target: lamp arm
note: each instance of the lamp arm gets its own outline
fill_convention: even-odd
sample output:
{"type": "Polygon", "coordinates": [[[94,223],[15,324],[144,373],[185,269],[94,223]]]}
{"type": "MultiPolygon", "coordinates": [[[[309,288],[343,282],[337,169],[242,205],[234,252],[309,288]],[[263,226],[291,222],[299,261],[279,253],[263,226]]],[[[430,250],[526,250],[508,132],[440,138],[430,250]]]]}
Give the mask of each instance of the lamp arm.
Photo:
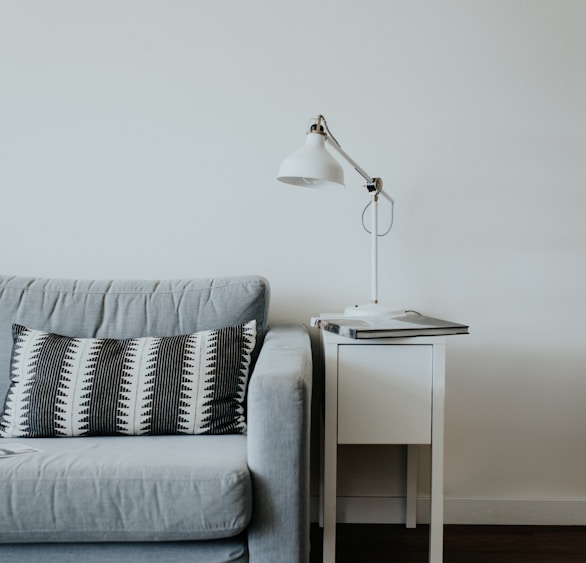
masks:
{"type": "Polygon", "coordinates": [[[376,192],[376,196],[381,195],[387,199],[390,203],[394,204],[393,198],[383,190],[382,186],[383,184],[381,178],[376,178],[372,177],[346,153],[330,134],[326,136],[326,141],[366,180],[367,184],[366,186],[369,192],[376,192]]]}
{"type": "Polygon", "coordinates": [[[370,183],[374,183],[375,179],[372,177],[350,157],[332,137],[329,134],[326,138],[326,142],[336,150],[366,181],[370,183]]]}

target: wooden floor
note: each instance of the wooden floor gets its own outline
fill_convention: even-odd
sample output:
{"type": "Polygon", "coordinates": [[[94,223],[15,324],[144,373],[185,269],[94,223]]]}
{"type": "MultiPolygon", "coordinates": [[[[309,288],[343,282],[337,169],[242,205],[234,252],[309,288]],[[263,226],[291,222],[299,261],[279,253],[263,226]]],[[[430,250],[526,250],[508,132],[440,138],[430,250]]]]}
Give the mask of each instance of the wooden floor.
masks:
{"type": "MultiPolygon", "coordinates": [[[[528,526],[483,526],[445,525],[444,530],[444,563],[586,563],[586,527],[528,526]]],[[[428,563],[428,526],[420,525],[415,529],[408,529],[403,525],[337,524],[337,563],[428,563]]],[[[315,524],[311,526],[311,563],[322,563],[321,546],[322,530],[315,524]]]]}

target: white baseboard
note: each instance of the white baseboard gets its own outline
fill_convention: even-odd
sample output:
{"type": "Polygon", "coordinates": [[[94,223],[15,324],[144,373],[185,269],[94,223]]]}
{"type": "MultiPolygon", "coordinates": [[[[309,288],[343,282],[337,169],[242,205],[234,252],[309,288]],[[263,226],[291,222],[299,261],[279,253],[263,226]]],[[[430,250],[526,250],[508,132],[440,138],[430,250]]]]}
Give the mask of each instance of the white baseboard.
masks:
{"type": "Polygon", "coordinates": [[[571,499],[455,499],[446,498],[444,502],[445,516],[445,524],[492,524],[515,525],[564,525],[568,526],[577,525],[586,525],[586,498],[571,499]]]}
{"type": "MultiPolygon", "coordinates": [[[[446,498],[444,502],[444,524],[509,525],[586,525],[586,498],[570,499],[542,499],[446,498]]],[[[405,497],[338,497],[337,506],[337,519],[339,523],[385,523],[396,524],[405,522],[405,497]]],[[[417,523],[429,523],[429,498],[417,498],[417,523]]],[[[313,497],[311,507],[312,521],[319,521],[319,498],[313,497]]]]}

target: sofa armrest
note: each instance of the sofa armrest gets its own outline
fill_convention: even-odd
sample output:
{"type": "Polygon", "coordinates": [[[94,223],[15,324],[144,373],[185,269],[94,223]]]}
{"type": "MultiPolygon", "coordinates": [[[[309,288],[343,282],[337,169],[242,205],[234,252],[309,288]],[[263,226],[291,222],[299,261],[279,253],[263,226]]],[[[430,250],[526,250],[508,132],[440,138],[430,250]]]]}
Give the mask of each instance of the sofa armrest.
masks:
{"type": "Polygon", "coordinates": [[[253,486],[253,514],[248,533],[250,563],[306,563],[309,559],[309,458],[312,375],[312,358],[308,330],[302,326],[283,325],[272,328],[268,331],[249,384],[248,397],[248,460],[253,486]]]}

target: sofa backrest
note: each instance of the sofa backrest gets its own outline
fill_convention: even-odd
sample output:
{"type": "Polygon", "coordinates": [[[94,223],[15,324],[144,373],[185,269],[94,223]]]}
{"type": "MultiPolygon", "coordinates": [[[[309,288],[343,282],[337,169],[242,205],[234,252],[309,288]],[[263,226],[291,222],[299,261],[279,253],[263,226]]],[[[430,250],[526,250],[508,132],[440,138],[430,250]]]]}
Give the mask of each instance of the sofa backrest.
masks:
{"type": "Polygon", "coordinates": [[[270,291],[268,281],[261,276],[249,276],[172,280],[73,280],[0,276],[0,411],[10,382],[10,362],[12,347],[12,327],[14,323],[71,337],[126,338],[149,336],[172,336],[240,324],[256,318],[258,335],[257,349],[267,329],[270,291]]]}

